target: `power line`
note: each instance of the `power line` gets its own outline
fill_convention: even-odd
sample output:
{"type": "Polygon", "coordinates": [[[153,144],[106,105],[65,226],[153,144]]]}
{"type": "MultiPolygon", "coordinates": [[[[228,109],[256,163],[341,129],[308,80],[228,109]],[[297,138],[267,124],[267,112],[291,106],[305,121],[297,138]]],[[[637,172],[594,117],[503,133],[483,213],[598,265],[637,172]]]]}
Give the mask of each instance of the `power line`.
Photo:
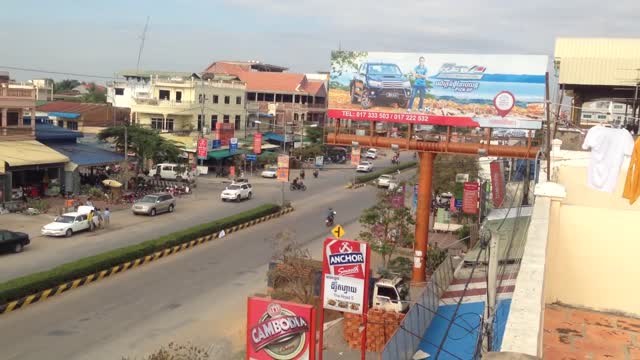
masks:
{"type": "Polygon", "coordinates": [[[20,67],[0,65],[0,68],[5,69],[21,71],[34,72],[39,73],[59,75],[64,75],[80,77],[95,78],[105,79],[109,80],[113,80],[113,76],[96,75],[77,73],[67,72],[55,71],[40,69],[20,67]]]}

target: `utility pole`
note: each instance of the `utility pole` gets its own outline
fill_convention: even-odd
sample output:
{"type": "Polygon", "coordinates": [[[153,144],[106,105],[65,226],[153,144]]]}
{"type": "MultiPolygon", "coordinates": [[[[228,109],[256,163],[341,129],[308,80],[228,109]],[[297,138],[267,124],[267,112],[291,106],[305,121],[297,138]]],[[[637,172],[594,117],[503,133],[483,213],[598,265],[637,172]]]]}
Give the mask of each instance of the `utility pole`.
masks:
{"type": "MultiPolygon", "coordinates": [[[[128,124],[125,124],[124,127],[124,160],[126,168],[125,173],[125,174],[128,173],[129,169],[128,162],[128,124]]],[[[128,179],[125,179],[124,184],[125,191],[126,190],[128,190],[128,179]]]]}
{"type": "MultiPolygon", "coordinates": [[[[284,119],[283,124],[284,133],[283,146],[283,151],[284,155],[287,155],[286,150],[287,131],[286,130],[286,119],[284,119]]],[[[285,181],[281,182],[281,198],[282,196],[281,203],[281,207],[284,208],[285,206],[285,181]]],[[[290,175],[290,167],[289,169],[289,177],[290,175]]],[[[289,160],[289,164],[290,166],[290,162],[289,160]]]]}
{"type": "MultiPolygon", "coordinates": [[[[545,74],[545,90],[546,118],[547,124],[546,149],[545,153],[546,157],[546,163],[547,181],[550,181],[551,163],[551,158],[550,154],[551,150],[551,117],[550,113],[551,109],[550,105],[549,84],[549,74],[547,71],[545,74]]],[[[527,185],[527,191],[528,187],[527,185]]],[[[528,190],[527,194],[528,195],[528,190]]]]}
{"type": "MultiPolygon", "coordinates": [[[[199,124],[201,129],[198,131],[198,142],[204,138],[205,124],[205,115],[204,113],[206,101],[207,101],[206,96],[204,89],[205,88],[204,83],[203,74],[200,78],[201,82],[200,81],[201,86],[200,90],[199,99],[201,111],[199,124]]],[[[200,166],[203,166],[204,159],[199,159],[200,166]]]]}
{"type": "Polygon", "coordinates": [[[498,243],[499,235],[493,236],[490,230],[486,229],[481,235],[482,247],[489,247],[489,258],[487,278],[487,300],[484,311],[484,319],[483,328],[484,332],[482,348],[483,353],[490,352],[492,349],[493,335],[494,331],[493,326],[495,316],[497,289],[498,255],[498,243]]]}

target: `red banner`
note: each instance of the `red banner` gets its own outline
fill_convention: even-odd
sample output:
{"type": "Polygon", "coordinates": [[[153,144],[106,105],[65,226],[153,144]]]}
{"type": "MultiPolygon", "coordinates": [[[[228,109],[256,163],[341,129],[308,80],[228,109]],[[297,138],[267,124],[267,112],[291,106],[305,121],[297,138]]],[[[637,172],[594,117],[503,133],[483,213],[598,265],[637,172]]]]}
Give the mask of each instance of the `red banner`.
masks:
{"type": "Polygon", "coordinates": [[[208,154],[207,155],[208,147],[208,143],[207,139],[203,138],[199,138],[197,144],[197,157],[201,159],[206,159],[208,154]]]}
{"type": "Polygon", "coordinates": [[[408,123],[426,125],[438,125],[462,127],[480,127],[479,123],[475,121],[471,117],[451,116],[445,116],[421,114],[402,113],[361,110],[346,110],[328,109],[328,118],[349,119],[363,121],[379,121],[399,123],[408,123]]]}
{"type": "Polygon", "coordinates": [[[470,214],[477,214],[478,210],[479,187],[479,183],[475,182],[465,182],[464,185],[462,204],[462,212],[470,214]]]}
{"type": "Polygon", "coordinates": [[[229,169],[229,176],[233,178],[234,177],[236,176],[235,166],[230,166],[229,169]]]}
{"type": "Polygon", "coordinates": [[[491,186],[492,190],[492,198],[494,207],[498,208],[502,207],[504,201],[505,193],[505,183],[504,178],[503,163],[500,161],[492,161],[490,164],[491,186]]]}
{"type": "Polygon", "coordinates": [[[253,151],[255,154],[259,154],[261,153],[262,139],[263,135],[260,133],[256,133],[255,135],[254,133],[253,144],[253,151]]]}
{"type": "Polygon", "coordinates": [[[361,152],[359,147],[355,148],[353,148],[351,154],[351,164],[355,166],[357,166],[360,162],[361,156],[361,152]]]}
{"type": "Polygon", "coordinates": [[[234,137],[235,127],[234,129],[234,124],[230,123],[216,123],[216,136],[217,140],[220,140],[220,146],[229,146],[230,139],[234,137]]]}
{"type": "Polygon", "coordinates": [[[289,180],[289,162],[290,160],[288,155],[279,155],[277,159],[277,166],[278,164],[277,173],[277,180],[281,182],[288,182],[289,180]]]}
{"type": "Polygon", "coordinates": [[[304,359],[314,360],[316,344],[315,333],[315,310],[313,306],[261,298],[251,297],[248,299],[247,320],[247,332],[246,349],[247,359],[263,360],[282,359],[300,360],[304,359]]]}

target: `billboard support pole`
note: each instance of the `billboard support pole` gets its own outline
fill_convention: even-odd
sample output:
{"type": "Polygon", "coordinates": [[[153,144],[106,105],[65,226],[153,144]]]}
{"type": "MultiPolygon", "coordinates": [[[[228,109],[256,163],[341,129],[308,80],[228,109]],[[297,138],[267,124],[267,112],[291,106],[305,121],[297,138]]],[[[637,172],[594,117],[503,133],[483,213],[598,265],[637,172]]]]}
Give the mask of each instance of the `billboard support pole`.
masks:
{"type": "MultiPolygon", "coordinates": [[[[318,351],[318,360],[323,360],[323,348],[324,326],[324,299],[325,277],[323,272],[321,277],[320,296],[319,322],[319,328],[318,351]]],[[[323,241],[323,269],[327,269],[328,265],[327,259],[324,253],[325,243],[323,241]]]]}
{"type": "Polygon", "coordinates": [[[547,71],[545,74],[545,105],[547,126],[546,147],[545,156],[546,154],[546,163],[547,181],[550,181],[551,165],[550,153],[551,149],[551,125],[550,106],[549,83],[549,74],[547,71]]]}
{"type": "Polygon", "coordinates": [[[424,283],[426,278],[425,266],[426,254],[428,247],[428,226],[429,222],[433,171],[435,154],[431,152],[421,152],[419,155],[420,159],[419,170],[419,174],[418,201],[416,213],[416,220],[415,235],[416,243],[414,253],[414,263],[412,275],[412,283],[424,283]]]}
{"type": "Polygon", "coordinates": [[[361,360],[366,360],[367,338],[368,317],[369,303],[369,282],[371,277],[370,262],[370,247],[367,243],[366,248],[365,277],[364,283],[365,287],[364,288],[363,311],[362,317],[363,319],[363,332],[361,340],[361,360]]]}

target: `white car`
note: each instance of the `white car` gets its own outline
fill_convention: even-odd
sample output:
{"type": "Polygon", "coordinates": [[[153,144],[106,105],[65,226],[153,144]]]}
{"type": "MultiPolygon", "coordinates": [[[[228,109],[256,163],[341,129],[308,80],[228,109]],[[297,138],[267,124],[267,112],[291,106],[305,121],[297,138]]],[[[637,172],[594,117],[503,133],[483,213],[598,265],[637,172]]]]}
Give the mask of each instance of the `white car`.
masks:
{"type": "Polygon", "coordinates": [[[372,160],[377,158],[377,149],[373,148],[369,148],[371,149],[368,149],[365,155],[365,158],[369,159],[373,159],[372,160]]]}
{"type": "Polygon", "coordinates": [[[92,206],[80,206],[77,212],[66,213],[55,218],[54,222],[48,224],[42,227],[41,231],[42,235],[51,236],[64,236],[69,237],[73,235],[74,233],[90,229],[89,221],[87,215],[90,211],[94,209],[92,206]]]}
{"type": "Polygon", "coordinates": [[[277,167],[275,166],[268,166],[265,170],[261,172],[261,177],[266,178],[276,178],[277,176],[277,167]]]}
{"type": "Polygon", "coordinates": [[[361,161],[357,167],[356,170],[358,172],[369,172],[373,171],[373,165],[371,162],[367,161],[361,161]]]}
{"type": "Polygon", "coordinates": [[[379,187],[389,188],[391,184],[395,179],[392,175],[384,174],[385,175],[381,175],[376,181],[376,185],[379,187]]]}
{"type": "Polygon", "coordinates": [[[232,184],[228,186],[225,190],[223,190],[220,196],[223,202],[229,200],[235,201],[239,201],[243,199],[251,199],[252,195],[252,190],[250,185],[246,183],[241,184],[232,184]]]}

